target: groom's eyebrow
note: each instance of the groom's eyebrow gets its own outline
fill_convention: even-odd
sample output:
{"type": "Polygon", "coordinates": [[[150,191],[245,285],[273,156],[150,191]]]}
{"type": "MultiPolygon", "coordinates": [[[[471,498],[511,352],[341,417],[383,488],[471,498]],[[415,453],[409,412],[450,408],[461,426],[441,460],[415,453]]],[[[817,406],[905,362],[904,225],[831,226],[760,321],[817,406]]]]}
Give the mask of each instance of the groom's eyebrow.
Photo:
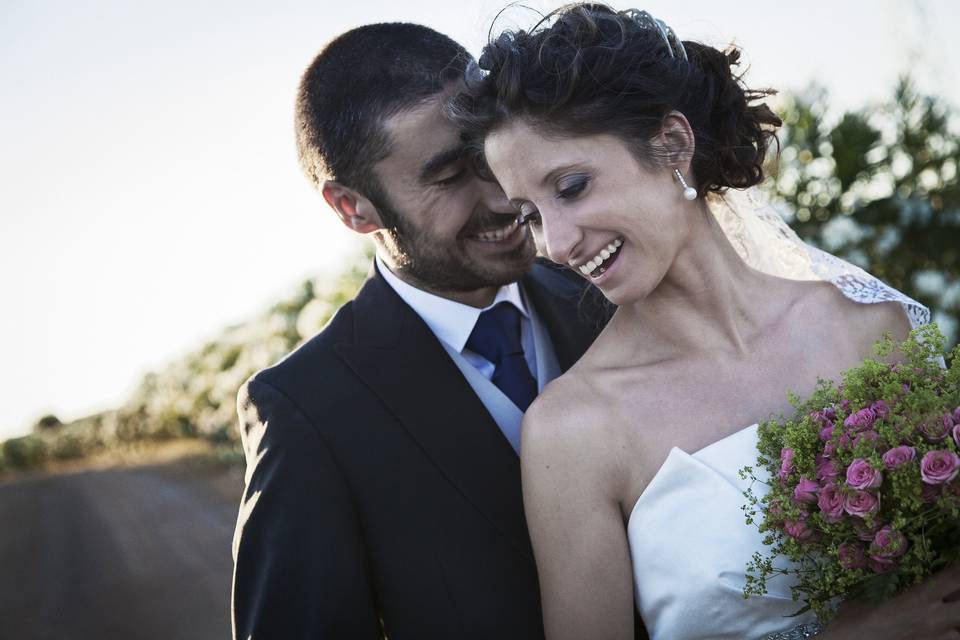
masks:
{"type": "Polygon", "coordinates": [[[465,152],[465,147],[462,144],[443,150],[433,155],[422,167],[418,180],[422,183],[426,183],[444,169],[464,156],[465,152]]]}

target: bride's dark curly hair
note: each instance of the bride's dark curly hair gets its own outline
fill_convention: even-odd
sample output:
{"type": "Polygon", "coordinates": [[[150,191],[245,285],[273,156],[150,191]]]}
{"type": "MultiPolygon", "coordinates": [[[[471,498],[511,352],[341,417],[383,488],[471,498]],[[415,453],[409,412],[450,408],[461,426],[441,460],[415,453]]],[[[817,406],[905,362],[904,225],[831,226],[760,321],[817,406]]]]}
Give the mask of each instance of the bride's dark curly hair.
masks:
{"type": "Polygon", "coordinates": [[[649,143],[661,130],[665,116],[675,109],[685,116],[693,131],[696,144],[690,166],[700,194],[753,186],[763,179],[763,160],[780,120],[762,100],[775,91],[747,89],[731,69],[739,63],[739,51],[731,47],[726,53],[695,41],[684,41],[686,60],[673,37],[651,26],[652,21],[635,10],[619,12],[601,4],[574,4],[554,11],[528,31],[507,31],[485,46],[478,63],[467,70],[467,89],[446,104],[447,113],[464,132],[482,166],[482,140],[488,133],[511,118],[521,117],[547,134],[564,136],[575,135],[614,134],[627,143],[639,161],[664,166],[677,160],[668,151],[649,143]]]}

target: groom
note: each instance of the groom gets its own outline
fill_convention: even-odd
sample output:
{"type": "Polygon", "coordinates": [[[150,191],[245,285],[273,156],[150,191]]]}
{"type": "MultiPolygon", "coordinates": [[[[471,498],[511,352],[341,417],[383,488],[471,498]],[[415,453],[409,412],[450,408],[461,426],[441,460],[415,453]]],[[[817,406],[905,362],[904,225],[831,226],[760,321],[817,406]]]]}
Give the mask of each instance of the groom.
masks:
{"type": "Polygon", "coordinates": [[[355,299],[341,308],[325,329],[281,362],[255,375],[241,390],[238,401],[247,464],[246,485],[234,539],[233,632],[235,640],[343,638],[541,638],[543,634],[537,575],[523,513],[518,452],[521,415],[542,386],[577,361],[603,324],[581,310],[599,307],[574,273],[534,260],[534,246],[497,184],[480,180],[470,169],[461,138],[442,113],[443,100],[461,86],[468,55],[456,42],[425,27],[409,24],[379,24],[357,28],[336,38],[317,56],[303,76],[295,106],[297,138],[302,167],[346,227],[373,237],[378,253],[371,276],[355,299]]]}

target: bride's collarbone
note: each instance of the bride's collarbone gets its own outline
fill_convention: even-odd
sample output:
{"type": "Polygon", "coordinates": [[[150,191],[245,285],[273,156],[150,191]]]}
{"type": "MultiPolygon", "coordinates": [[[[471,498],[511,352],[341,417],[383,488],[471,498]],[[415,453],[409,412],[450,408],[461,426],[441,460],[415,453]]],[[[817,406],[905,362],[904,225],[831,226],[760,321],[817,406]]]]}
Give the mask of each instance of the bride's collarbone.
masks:
{"type": "Polygon", "coordinates": [[[662,466],[674,446],[691,454],[771,416],[790,413],[793,409],[788,400],[788,391],[804,397],[814,390],[818,376],[834,374],[816,365],[808,352],[801,350],[778,361],[771,354],[756,360],[730,361],[721,364],[678,367],[659,373],[651,371],[632,380],[623,374],[616,383],[605,385],[598,378],[593,384],[606,390],[597,402],[608,420],[615,424],[619,437],[609,453],[631,478],[621,501],[624,505],[631,505],[662,466]]]}

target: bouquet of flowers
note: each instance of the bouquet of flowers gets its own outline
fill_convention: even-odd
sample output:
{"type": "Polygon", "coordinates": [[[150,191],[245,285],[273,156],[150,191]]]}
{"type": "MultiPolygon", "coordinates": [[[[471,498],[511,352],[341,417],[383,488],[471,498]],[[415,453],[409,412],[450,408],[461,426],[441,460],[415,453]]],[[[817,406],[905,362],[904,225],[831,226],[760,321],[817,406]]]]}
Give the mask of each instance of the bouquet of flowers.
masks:
{"type": "MultiPolygon", "coordinates": [[[[812,609],[822,623],[830,619],[839,600],[860,595],[878,601],[921,581],[940,568],[960,560],[960,345],[951,353],[952,368],[945,368],[942,354],[945,340],[934,324],[915,330],[899,348],[904,359],[896,365],[870,359],[843,374],[842,385],[820,379],[815,392],[804,402],[791,395],[791,403],[797,410],[794,418],[765,421],[759,425],[758,466],[741,469],[741,477],[752,480],[744,509],[748,524],[758,524],[769,553],[756,552],[748,566],[744,596],[765,594],[767,580],[780,573],[792,576],[792,597],[805,603],[797,615],[812,609]],[[761,496],[751,488],[761,481],[769,490],[761,496]],[[786,568],[774,565],[788,559],[786,568]]],[[[897,346],[888,336],[875,347],[879,358],[889,356],[897,346]]]]}

